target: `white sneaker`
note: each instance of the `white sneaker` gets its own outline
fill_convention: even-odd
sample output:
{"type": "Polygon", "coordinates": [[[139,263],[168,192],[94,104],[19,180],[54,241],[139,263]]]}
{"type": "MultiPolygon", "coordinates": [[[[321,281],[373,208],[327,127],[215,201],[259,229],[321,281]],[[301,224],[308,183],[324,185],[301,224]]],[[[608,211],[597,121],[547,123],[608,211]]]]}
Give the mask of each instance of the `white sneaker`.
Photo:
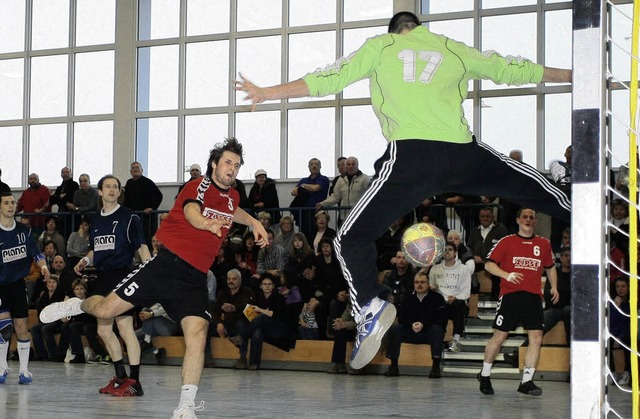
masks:
{"type": "Polygon", "coordinates": [[[374,358],[380,347],[383,336],[395,320],[396,314],[396,310],[394,305],[375,296],[367,305],[365,305],[356,319],[357,325],[357,335],[351,357],[350,365],[352,369],[360,369],[364,367],[374,358]]]}
{"type": "Polygon", "coordinates": [[[198,406],[193,405],[191,406],[184,406],[177,408],[179,409],[174,410],[173,414],[172,419],[197,419],[197,416],[195,415],[195,411],[204,411],[204,401],[201,401],[198,406]]]}
{"type": "Polygon", "coordinates": [[[74,297],[64,301],[50,304],[42,310],[39,317],[41,322],[47,324],[63,318],[77,315],[83,313],[80,307],[82,300],[78,298],[74,297]]]}

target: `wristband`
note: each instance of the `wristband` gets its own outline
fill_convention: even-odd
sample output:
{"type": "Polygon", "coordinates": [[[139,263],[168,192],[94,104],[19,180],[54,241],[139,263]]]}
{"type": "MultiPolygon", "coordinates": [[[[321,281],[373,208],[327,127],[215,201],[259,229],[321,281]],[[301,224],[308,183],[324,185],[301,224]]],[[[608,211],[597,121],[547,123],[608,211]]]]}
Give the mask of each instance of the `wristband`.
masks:
{"type": "Polygon", "coordinates": [[[85,265],[90,265],[91,262],[90,259],[86,256],[81,259],[81,260],[85,262],[87,264],[85,265]]]}

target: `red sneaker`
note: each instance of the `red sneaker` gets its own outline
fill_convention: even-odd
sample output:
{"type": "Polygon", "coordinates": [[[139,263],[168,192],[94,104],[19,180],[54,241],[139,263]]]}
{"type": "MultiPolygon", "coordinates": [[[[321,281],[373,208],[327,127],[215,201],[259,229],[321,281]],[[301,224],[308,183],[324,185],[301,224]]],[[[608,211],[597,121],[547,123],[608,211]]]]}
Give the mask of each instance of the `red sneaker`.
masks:
{"type": "Polygon", "coordinates": [[[131,397],[142,396],[144,393],[140,383],[138,381],[128,378],[110,393],[112,396],[121,397],[131,397]]]}
{"type": "Polygon", "coordinates": [[[99,393],[102,394],[112,394],[112,392],[116,389],[123,383],[128,379],[119,379],[115,376],[110,379],[110,380],[108,384],[104,387],[99,389],[99,393]]]}

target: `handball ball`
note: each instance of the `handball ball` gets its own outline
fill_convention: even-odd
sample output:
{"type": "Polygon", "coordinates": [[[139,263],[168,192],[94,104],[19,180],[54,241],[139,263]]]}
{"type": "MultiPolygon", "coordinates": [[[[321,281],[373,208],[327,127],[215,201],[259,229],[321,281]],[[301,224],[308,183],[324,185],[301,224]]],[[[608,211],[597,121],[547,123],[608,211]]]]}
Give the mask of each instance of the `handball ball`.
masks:
{"type": "Polygon", "coordinates": [[[442,256],[445,246],[445,239],[441,230],[437,227],[431,224],[425,223],[420,223],[410,226],[404,233],[401,240],[401,249],[407,260],[413,265],[423,267],[427,267],[438,262],[442,256]]]}

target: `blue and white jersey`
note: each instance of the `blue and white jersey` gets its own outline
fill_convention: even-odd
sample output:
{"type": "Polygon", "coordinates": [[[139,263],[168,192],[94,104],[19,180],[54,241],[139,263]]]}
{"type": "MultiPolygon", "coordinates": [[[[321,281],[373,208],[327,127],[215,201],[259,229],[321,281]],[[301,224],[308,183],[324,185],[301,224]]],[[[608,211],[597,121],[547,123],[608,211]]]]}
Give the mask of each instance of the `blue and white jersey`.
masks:
{"type": "Polygon", "coordinates": [[[140,217],[128,208],[118,206],[108,213],[102,212],[91,220],[91,250],[93,250],[93,265],[99,270],[112,270],[132,267],[135,252],[145,243],[143,233],[143,229],[140,217]]]}
{"type": "Polygon", "coordinates": [[[22,280],[29,274],[32,262],[34,258],[43,258],[42,254],[38,251],[35,239],[32,235],[30,228],[14,221],[13,226],[7,229],[0,224],[0,248],[1,252],[0,269],[0,284],[7,284],[22,280]]]}

